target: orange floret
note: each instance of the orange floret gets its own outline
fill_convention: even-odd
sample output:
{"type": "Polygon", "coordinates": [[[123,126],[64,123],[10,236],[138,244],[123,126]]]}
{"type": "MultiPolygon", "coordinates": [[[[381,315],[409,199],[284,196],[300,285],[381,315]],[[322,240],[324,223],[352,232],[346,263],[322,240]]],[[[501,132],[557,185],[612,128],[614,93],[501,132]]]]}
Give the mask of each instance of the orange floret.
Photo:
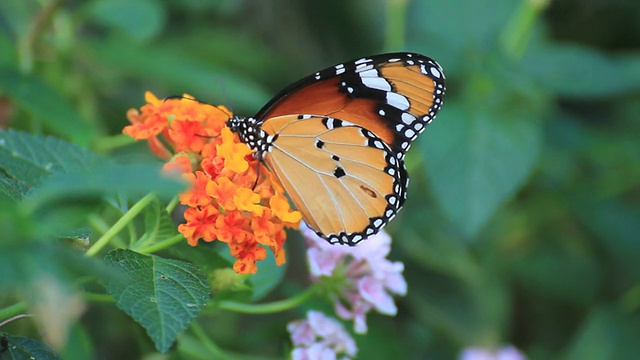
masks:
{"type": "Polygon", "coordinates": [[[285,227],[297,228],[301,217],[300,213],[291,209],[282,189],[270,171],[251,156],[253,151],[245,144],[225,124],[233,114],[223,106],[215,106],[198,102],[188,95],[175,99],[161,100],[148,91],[145,95],[146,104],[140,110],[132,109],[126,114],[131,124],[123,129],[123,133],[137,140],[147,140],[153,153],[162,158],[170,160],[164,165],[165,170],[180,173],[192,186],[179,196],[180,203],[188,207],[184,213],[185,223],[178,225],[178,231],[184,235],[190,245],[196,246],[200,239],[209,242],[218,240],[227,244],[231,255],[237,258],[232,268],[240,274],[251,274],[257,271],[256,262],[266,259],[266,248],[273,252],[278,266],[285,262],[284,243],[286,239],[285,227]]]}

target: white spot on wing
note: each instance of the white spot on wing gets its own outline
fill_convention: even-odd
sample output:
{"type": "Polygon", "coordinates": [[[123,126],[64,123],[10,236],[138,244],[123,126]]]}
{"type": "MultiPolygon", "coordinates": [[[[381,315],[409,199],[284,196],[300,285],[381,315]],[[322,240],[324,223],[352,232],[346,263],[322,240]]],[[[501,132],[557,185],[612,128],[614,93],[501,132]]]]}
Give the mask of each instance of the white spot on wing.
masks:
{"type": "Polygon", "coordinates": [[[379,77],[363,77],[365,78],[361,78],[363,84],[367,87],[371,89],[376,89],[385,91],[389,91],[391,90],[391,86],[387,81],[386,79],[379,77]]]}
{"type": "Polygon", "coordinates": [[[397,93],[391,92],[387,92],[386,100],[389,105],[394,107],[400,110],[406,110],[410,108],[410,106],[409,102],[407,98],[397,93]]]}
{"type": "Polygon", "coordinates": [[[410,139],[413,138],[416,134],[414,130],[412,129],[407,129],[404,134],[406,135],[404,136],[410,139]]]}
{"type": "Polygon", "coordinates": [[[408,125],[410,125],[414,122],[416,121],[416,117],[406,112],[401,115],[402,122],[408,125]]]}
{"type": "Polygon", "coordinates": [[[436,78],[441,78],[441,72],[435,67],[431,67],[430,70],[431,74],[436,78]]]}
{"type": "Polygon", "coordinates": [[[360,64],[356,66],[356,72],[360,72],[367,71],[373,69],[373,65],[368,63],[366,64],[360,64]]]}
{"type": "Polygon", "coordinates": [[[370,70],[363,71],[359,73],[359,75],[361,78],[366,77],[379,77],[378,71],[374,69],[370,69],[370,70]]]}

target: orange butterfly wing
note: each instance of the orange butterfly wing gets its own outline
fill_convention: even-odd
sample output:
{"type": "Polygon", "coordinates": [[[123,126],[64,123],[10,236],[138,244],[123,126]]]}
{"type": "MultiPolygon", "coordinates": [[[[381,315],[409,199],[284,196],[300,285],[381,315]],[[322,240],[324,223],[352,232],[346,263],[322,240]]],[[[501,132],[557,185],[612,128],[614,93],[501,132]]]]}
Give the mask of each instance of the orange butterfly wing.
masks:
{"type": "Polygon", "coordinates": [[[399,158],[403,157],[409,148],[411,143],[435,117],[442,105],[445,90],[443,70],[437,62],[423,55],[412,53],[393,53],[369,57],[337,65],[311,75],[287,87],[277,95],[259,111],[255,118],[267,121],[272,117],[293,114],[310,114],[338,118],[361,126],[371,131],[389,145],[399,158]]]}
{"type": "Polygon", "coordinates": [[[397,160],[388,146],[371,132],[357,125],[331,118],[306,115],[284,115],[269,119],[261,128],[271,136],[276,136],[271,149],[264,157],[265,163],[276,175],[308,225],[332,243],[337,242],[354,245],[368,236],[377,232],[393,218],[404,202],[404,191],[407,179],[403,161],[397,160]]]}
{"type": "Polygon", "coordinates": [[[228,124],[246,144],[256,150],[258,155],[276,175],[309,226],[330,242],[353,245],[378,231],[396,215],[405,200],[408,178],[403,159],[411,144],[434,118],[442,105],[445,89],[445,75],[439,64],[426,56],[413,53],[392,53],[363,58],[333,66],[304,78],[281,91],[252,118],[232,118],[228,124]]]}

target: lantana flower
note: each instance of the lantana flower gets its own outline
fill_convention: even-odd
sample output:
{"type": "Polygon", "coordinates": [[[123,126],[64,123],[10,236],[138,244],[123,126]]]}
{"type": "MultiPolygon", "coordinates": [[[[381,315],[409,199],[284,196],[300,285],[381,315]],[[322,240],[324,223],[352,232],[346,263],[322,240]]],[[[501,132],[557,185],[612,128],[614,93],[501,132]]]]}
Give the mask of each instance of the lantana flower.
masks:
{"type": "Polygon", "coordinates": [[[148,91],[145,95],[146,104],[140,110],[132,109],[128,111],[127,116],[131,124],[123,129],[123,133],[137,140],[147,140],[151,151],[157,156],[167,160],[163,169],[181,174],[192,186],[179,196],[180,203],[188,207],[184,213],[185,223],[178,226],[178,231],[183,234],[190,245],[196,246],[200,240],[207,242],[218,240],[227,244],[231,255],[236,258],[233,269],[240,274],[251,274],[257,271],[256,262],[266,258],[266,247],[274,254],[278,266],[286,261],[284,246],[286,238],[284,227],[297,228],[301,217],[300,213],[291,209],[284,195],[284,190],[267,168],[253,157],[253,150],[239,140],[238,136],[225,126],[233,114],[223,106],[215,106],[201,103],[186,95],[179,99],[161,100],[148,91]]]}
{"type": "Polygon", "coordinates": [[[332,287],[332,297],[336,313],[341,319],[354,321],[354,332],[361,334],[367,333],[366,314],[373,309],[382,314],[393,316],[397,314],[397,308],[393,299],[393,295],[407,295],[407,284],[402,274],[405,266],[400,262],[391,262],[386,258],[390,251],[391,237],[383,230],[354,247],[336,246],[330,244],[316,235],[314,231],[302,223],[301,227],[308,246],[307,255],[312,282],[327,281],[338,285],[332,287]]]}
{"type": "Polygon", "coordinates": [[[341,323],[334,319],[326,317],[322,312],[310,310],[307,314],[306,319],[294,321],[288,324],[287,328],[291,335],[292,342],[294,346],[292,353],[292,359],[297,360],[336,359],[341,355],[341,359],[349,359],[355,357],[357,352],[357,348],[354,340],[344,328],[341,323]]]}

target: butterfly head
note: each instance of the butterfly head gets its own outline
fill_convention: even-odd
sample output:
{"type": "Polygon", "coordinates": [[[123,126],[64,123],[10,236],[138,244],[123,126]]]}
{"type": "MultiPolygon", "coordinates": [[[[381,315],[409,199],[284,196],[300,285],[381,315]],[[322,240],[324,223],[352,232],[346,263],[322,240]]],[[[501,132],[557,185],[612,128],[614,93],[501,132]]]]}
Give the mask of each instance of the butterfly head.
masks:
{"type": "Polygon", "coordinates": [[[273,136],[268,135],[265,131],[261,129],[262,122],[255,118],[251,117],[246,118],[235,116],[227,120],[227,125],[233,132],[237,133],[241,141],[252,149],[256,150],[254,157],[261,159],[263,158],[265,153],[270,151],[273,143],[277,137],[277,135],[273,136]]]}

